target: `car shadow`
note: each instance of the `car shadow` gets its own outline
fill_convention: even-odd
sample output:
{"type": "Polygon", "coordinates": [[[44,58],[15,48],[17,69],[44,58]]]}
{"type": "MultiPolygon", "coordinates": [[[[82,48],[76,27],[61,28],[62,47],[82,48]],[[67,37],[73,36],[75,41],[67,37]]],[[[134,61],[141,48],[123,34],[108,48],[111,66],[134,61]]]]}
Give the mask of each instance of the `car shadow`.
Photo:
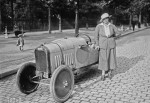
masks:
{"type": "Polygon", "coordinates": [[[81,72],[80,74],[75,76],[75,83],[78,84],[83,83],[81,82],[86,82],[88,80],[92,79],[101,75],[101,71],[96,68],[99,66],[95,65],[88,68],[85,68],[83,72],[81,69],[80,73],[81,72]]]}
{"type": "MultiPolygon", "coordinates": [[[[81,75],[76,76],[75,81],[75,85],[79,85],[75,90],[76,91],[80,92],[84,90],[85,89],[89,89],[87,88],[98,82],[100,81],[98,80],[94,81],[84,87],[80,87],[81,84],[83,84],[89,81],[90,80],[92,80],[98,78],[100,75],[101,77],[101,70],[96,69],[98,68],[98,65],[95,65],[91,67],[85,72],[80,74],[81,75]]],[[[113,75],[112,79],[115,75],[122,73],[124,73],[130,69],[134,66],[140,61],[144,60],[144,56],[138,56],[133,58],[129,58],[122,56],[121,57],[117,57],[117,64],[118,64],[116,69],[114,70],[112,74],[113,74],[113,75]]]]}

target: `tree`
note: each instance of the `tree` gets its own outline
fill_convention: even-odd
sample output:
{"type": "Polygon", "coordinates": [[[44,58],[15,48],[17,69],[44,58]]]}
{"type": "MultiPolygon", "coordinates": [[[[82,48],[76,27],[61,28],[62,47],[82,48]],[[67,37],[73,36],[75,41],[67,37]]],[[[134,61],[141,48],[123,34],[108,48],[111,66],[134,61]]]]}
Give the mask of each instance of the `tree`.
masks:
{"type": "Polygon", "coordinates": [[[135,0],[130,4],[134,7],[135,11],[135,14],[136,12],[139,16],[139,29],[140,27],[142,15],[142,12],[146,6],[150,4],[148,0],[135,0]]]}
{"type": "Polygon", "coordinates": [[[82,3],[81,9],[80,12],[83,13],[84,17],[85,15],[86,26],[87,30],[88,28],[88,24],[89,26],[88,21],[91,11],[92,7],[91,2],[88,1],[90,0],[86,0],[86,1],[82,3]]]}
{"type": "Polygon", "coordinates": [[[42,0],[40,1],[44,2],[45,6],[48,7],[48,17],[49,27],[49,31],[48,29],[50,35],[51,33],[51,7],[53,0],[42,0]]]}
{"type": "Polygon", "coordinates": [[[130,3],[132,0],[113,0],[109,1],[109,4],[107,6],[107,7],[109,11],[112,16],[113,20],[114,18],[114,23],[116,24],[120,24],[119,25],[125,22],[124,20],[126,20],[126,18],[129,12],[126,12],[126,8],[127,10],[130,3]]]}
{"type": "Polygon", "coordinates": [[[30,30],[36,27],[35,26],[37,26],[37,22],[39,22],[39,21],[43,23],[46,18],[46,21],[48,17],[47,15],[48,11],[47,9],[41,1],[37,0],[31,0],[23,1],[25,0],[21,0],[15,3],[17,4],[13,7],[15,7],[15,17],[14,17],[16,22],[20,22],[21,20],[22,24],[20,25],[23,25],[23,21],[27,26],[29,30],[30,28],[30,30]],[[36,22],[36,25],[35,24],[36,22]]]}
{"type": "Polygon", "coordinates": [[[2,8],[1,4],[1,0],[0,3],[0,33],[2,28],[2,24],[1,13],[1,6],[2,8]]]}
{"type": "MultiPolygon", "coordinates": [[[[95,12],[98,14],[100,20],[100,15],[105,12],[108,12],[110,14],[112,13],[110,12],[112,9],[113,8],[109,9],[109,5],[111,4],[113,0],[100,0],[102,1],[97,0],[95,1],[91,4],[92,6],[92,10],[90,11],[95,12]]],[[[98,20],[98,22],[99,22],[99,21],[98,20]]]]}
{"type": "MultiPolygon", "coordinates": [[[[6,0],[4,3],[4,0],[0,1],[3,2],[4,6],[3,4],[3,8],[7,9],[6,10],[6,14],[4,15],[8,17],[9,20],[10,18],[10,22],[9,25],[12,30],[14,23],[14,0],[6,0]]],[[[7,22],[7,24],[8,24],[8,23],[7,22]]]]}
{"type": "Polygon", "coordinates": [[[125,6],[125,10],[122,10],[122,12],[130,15],[130,26],[131,24],[131,20],[132,20],[134,15],[138,15],[139,17],[139,21],[138,19],[139,24],[139,28],[140,27],[142,15],[141,16],[142,11],[145,12],[143,11],[145,8],[146,7],[150,4],[148,0],[131,0],[130,2],[129,0],[129,5],[127,6],[125,6]]]}
{"type": "Polygon", "coordinates": [[[9,26],[10,28],[11,24],[11,17],[12,19],[11,14],[11,8],[9,2],[11,1],[7,0],[8,1],[4,0],[1,0],[0,3],[0,8],[1,16],[0,14],[1,18],[0,22],[1,24],[1,29],[4,29],[5,26],[9,26]]]}
{"type": "Polygon", "coordinates": [[[80,0],[68,0],[69,4],[72,5],[72,6],[75,10],[75,37],[77,37],[79,32],[79,4],[80,0]]]}
{"type": "Polygon", "coordinates": [[[52,9],[54,16],[55,14],[59,21],[59,32],[62,32],[62,18],[63,14],[67,14],[65,13],[67,6],[68,8],[67,4],[68,4],[66,0],[55,0],[53,3],[52,9]]]}

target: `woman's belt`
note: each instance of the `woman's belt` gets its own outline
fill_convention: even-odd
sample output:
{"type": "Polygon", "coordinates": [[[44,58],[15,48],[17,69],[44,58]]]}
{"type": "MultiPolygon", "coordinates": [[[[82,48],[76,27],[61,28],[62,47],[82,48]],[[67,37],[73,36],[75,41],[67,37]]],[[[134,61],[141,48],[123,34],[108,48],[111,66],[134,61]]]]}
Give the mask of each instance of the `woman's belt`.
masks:
{"type": "Polygon", "coordinates": [[[107,38],[111,38],[115,36],[112,35],[108,37],[106,36],[101,36],[107,38]]]}

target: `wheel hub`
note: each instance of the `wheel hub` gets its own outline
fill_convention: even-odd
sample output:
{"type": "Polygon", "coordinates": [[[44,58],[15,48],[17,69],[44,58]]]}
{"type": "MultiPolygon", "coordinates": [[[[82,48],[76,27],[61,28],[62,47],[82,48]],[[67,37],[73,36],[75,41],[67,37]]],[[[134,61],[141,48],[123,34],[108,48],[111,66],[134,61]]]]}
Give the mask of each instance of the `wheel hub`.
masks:
{"type": "Polygon", "coordinates": [[[68,87],[68,83],[67,80],[63,82],[63,84],[64,88],[68,87]]]}

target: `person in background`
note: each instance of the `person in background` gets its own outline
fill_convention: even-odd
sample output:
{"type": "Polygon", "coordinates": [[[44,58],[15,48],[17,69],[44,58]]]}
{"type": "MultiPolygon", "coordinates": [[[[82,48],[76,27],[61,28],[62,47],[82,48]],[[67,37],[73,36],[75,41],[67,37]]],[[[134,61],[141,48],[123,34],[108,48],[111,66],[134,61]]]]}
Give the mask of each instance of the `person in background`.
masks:
{"type": "Polygon", "coordinates": [[[132,26],[134,32],[135,29],[136,21],[132,21],[132,26]]]}
{"type": "Polygon", "coordinates": [[[102,70],[102,75],[100,79],[103,81],[105,80],[105,73],[108,72],[108,76],[111,80],[112,76],[112,72],[116,67],[117,69],[116,56],[116,45],[115,38],[113,37],[120,36],[121,34],[118,30],[115,25],[114,25],[109,22],[109,18],[112,17],[107,13],[105,13],[101,15],[101,17],[100,24],[97,25],[95,29],[95,49],[99,50],[99,60],[98,69],[101,70],[102,70]]]}
{"type": "Polygon", "coordinates": [[[131,23],[132,23],[133,32],[135,29],[135,27],[138,23],[138,19],[137,15],[133,15],[131,23]]]}
{"type": "Polygon", "coordinates": [[[18,45],[21,52],[23,50],[24,42],[23,34],[19,34],[18,36],[17,45],[17,47],[18,45]]]}

